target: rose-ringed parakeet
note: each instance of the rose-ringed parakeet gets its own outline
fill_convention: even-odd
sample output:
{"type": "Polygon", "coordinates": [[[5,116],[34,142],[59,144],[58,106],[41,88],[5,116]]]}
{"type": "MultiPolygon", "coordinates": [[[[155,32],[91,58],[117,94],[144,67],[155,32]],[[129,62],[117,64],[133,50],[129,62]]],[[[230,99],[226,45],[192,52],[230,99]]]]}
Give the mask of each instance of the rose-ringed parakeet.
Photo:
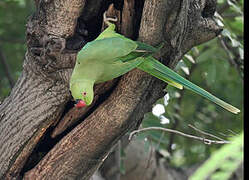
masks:
{"type": "Polygon", "coordinates": [[[187,80],[152,57],[152,56],[160,48],[156,48],[141,42],[131,40],[115,32],[115,25],[109,22],[108,23],[108,27],[94,40],[86,44],[78,54],[75,66],[70,81],[70,90],[73,97],[77,102],[76,107],[83,107],[92,103],[94,97],[93,86],[98,83],[104,82],[113,79],[126,73],[135,68],[137,68],[150,74],[162,80],[171,85],[180,89],[184,87],[198,94],[219,105],[229,111],[237,114],[240,110],[214,96],[208,92],[187,80]]]}

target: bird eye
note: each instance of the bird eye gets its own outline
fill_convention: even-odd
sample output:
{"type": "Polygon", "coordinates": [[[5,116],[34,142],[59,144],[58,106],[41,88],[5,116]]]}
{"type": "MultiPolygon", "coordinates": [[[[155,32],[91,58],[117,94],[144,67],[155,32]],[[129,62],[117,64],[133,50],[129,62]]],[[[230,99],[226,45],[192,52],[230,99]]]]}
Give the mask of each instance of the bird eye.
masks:
{"type": "Polygon", "coordinates": [[[87,96],[85,95],[88,93],[84,92],[82,94],[83,96],[87,96]]]}

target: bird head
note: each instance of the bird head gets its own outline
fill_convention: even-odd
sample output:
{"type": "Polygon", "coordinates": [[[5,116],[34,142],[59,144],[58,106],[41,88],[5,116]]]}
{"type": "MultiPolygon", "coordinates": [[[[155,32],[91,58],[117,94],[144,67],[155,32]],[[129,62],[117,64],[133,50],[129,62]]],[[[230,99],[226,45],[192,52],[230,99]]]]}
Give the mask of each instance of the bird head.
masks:
{"type": "Polygon", "coordinates": [[[93,83],[91,83],[87,81],[79,81],[71,84],[70,89],[73,97],[76,102],[75,106],[79,108],[81,108],[87,106],[91,104],[93,100],[93,83]]]}

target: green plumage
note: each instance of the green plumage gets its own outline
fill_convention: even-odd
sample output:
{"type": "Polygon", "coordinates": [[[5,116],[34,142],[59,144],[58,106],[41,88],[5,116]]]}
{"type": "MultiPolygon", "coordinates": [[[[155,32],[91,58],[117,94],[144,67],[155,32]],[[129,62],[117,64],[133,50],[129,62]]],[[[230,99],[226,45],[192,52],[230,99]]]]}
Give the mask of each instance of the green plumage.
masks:
{"type": "Polygon", "coordinates": [[[113,79],[126,73],[135,68],[137,68],[150,74],[162,80],[171,85],[180,89],[184,87],[204,97],[230,111],[237,114],[240,110],[221,100],[194,84],[179,75],[152,57],[152,55],[160,49],[143,43],[131,40],[115,32],[115,25],[108,22],[109,27],[102,32],[94,41],[87,43],[79,53],[77,59],[76,64],[71,77],[70,84],[70,88],[72,95],[75,100],[79,99],[84,101],[88,106],[92,103],[94,97],[93,90],[93,84],[104,82],[113,79]]]}

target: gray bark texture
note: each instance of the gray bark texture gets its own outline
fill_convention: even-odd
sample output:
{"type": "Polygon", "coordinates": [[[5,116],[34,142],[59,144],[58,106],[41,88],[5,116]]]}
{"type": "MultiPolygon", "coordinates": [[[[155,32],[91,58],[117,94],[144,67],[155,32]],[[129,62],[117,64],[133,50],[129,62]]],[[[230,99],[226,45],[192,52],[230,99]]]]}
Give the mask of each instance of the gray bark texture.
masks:
{"type": "Polygon", "coordinates": [[[88,41],[92,40],[99,34],[102,27],[102,15],[107,9],[107,15],[118,17],[117,28],[119,32],[131,38],[153,45],[157,45],[164,42],[164,48],[155,56],[172,69],[185,53],[195,46],[215,38],[222,31],[213,19],[216,4],[216,0],[135,0],[114,1],[104,0],[48,0],[40,1],[36,0],[36,12],[28,19],[26,35],[27,50],[24,61],[22,73],[9,95],[0,106],[0,179],[34,179],[38,180],[59,179],[89,179],[105,159],[112,148],[122,136],[130,130],[138,127],[142,120],[145,113],[151,110],[152,104],[164,94],[165,83],[147,74],[136,69],[115,80],[95,86],[95,100],[91,107],[79,110],[70,105],[71,97],[69,89],[69,80],[75,61],[79,49],[71,48],[78,43],[83,45],[88,41]],[[34,159],[33,152],[44,141],[49,139],[54,142],[55,146],[49,146],[47,151],[38,160],[33,166],[29,164],[34,159]],[[80,22],[84,22],[84,26],[79,29],[80,22]],[[115,6],[108,6],[113,2],[115,6]],[[80,39],[80,43],[75,40],[80,39]]]}

